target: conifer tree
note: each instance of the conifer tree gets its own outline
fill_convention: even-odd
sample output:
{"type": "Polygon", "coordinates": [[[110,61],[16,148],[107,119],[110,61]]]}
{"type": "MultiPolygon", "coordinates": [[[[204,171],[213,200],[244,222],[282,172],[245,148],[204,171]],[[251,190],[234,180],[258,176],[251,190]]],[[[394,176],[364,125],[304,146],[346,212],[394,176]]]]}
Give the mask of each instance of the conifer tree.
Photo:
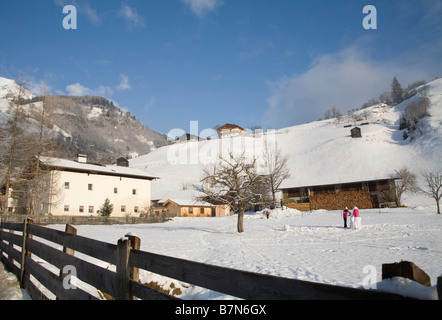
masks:
{"type": "Polygon", "coordinates": [[[403,90],[397,78],[395,77],[394,76],[392,83],[392,90],[391,92],[393,103],[397,104],[401,102],[402,100],[403,90]]]}
{"type": "Polygon", "coordinates": [[[113,206],[108,198],[106,198],[103,204],[100,208],[100,212],[101,216],[110,216],[113,211],[113,206]]]}

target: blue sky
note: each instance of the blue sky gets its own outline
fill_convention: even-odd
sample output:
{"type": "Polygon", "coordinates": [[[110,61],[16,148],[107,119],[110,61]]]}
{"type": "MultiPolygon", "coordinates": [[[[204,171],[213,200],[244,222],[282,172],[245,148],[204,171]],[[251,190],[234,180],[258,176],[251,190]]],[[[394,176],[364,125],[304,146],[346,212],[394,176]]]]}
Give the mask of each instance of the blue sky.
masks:
{"type": "Polygon", "coordinates": [[[391,0],[387,1],[349,0],[320,1],[264,0],[145,0],[141,1],[23,0],[8,1],[2,0],[0,4],[0,76],[14,79],[23,73],[28,79],[35,94],[46,88],[51,94],[98,95],[111,99],[146,125],[163,134],[176,127],[189,132],[189,121],[199,121],[199,130],[227,123],[235,123],[244,127],[261,126],[265,129],[286,127],[322,118],[326,110],[334,106],[344,113],[349,109],[358,108],[366,101],[390,89],[392,77],[397,76],[403,87],[417,80],[431,80],[442,75],[442,0],[391,0]],[[63,8],[72,4],[77,10],[77,30],[63,29],[63,8]],[[367,15],[362,12],[365,5],[375,5],[377,13],[377,29],[364,30],[362,22],[367,15]]]}

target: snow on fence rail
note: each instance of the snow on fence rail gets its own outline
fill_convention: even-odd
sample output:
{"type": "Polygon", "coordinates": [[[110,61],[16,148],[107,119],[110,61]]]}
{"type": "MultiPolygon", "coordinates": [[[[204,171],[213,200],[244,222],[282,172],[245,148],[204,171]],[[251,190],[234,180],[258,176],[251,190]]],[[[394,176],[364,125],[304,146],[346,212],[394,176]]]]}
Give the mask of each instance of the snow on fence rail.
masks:
{"type": "Polygon", "coordinates": [[[139,282],[139,268],[181,281],[243,299],[260,300],[315,299],[404,299],[398,295],[371,290],[367,290],[329,285],[254,273],[180,259],[152,253],[140,251],[140,240],[137,236],[128,235],[118,240],[116,245],[78,236],[74,227],[67,225],[65,232],[33,224],[31,219],[27,219],[22,223],[0,223],[0,260],[8,270],[18,276],[21,287],[25,289],[32,299],[49,299],[45,290],[49,291],[59,300],[94,300],[99,298],[84,289],[73,286],[68,281],[70,274],[64,272],[66,265],[76,271],[75,277],[93,288],[106,293],[118,300],[143,299],[177,299],[176,297],[160,292],[139,282]],[[76,251],[116,266],[116,271],[112,271],[75,256],[76,251]],[[34,254],[60,271],[55,273],[33,259],[34,254]]]}

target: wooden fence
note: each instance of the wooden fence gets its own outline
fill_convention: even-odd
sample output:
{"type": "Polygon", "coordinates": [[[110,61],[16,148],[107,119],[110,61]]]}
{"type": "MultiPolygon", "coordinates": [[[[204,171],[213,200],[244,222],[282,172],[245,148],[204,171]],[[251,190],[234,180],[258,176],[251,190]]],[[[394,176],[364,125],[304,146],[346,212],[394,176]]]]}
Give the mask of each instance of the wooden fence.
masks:
{"type": "Polygon", "coordinates": [[[197,286],[205,288],[243,299],[260,300],[329,299],[405,299],[402,296],[370,290],[342,287],[254,273],[180,259],[142,251],[140,249],[140,239],[134,236],[128,235],[118,240],[116,245],[79,236],[71,225],[67,225],[65,232],[33,224],[29,218],[22,223],[0,223],[0,259],[7,269],[18,276],[21,287],[25,289],[32,299],[49,299],[47,292],[51,292],[59,300],[96,300],[98,296],[89,290],[73,287],[69,280],[75,270],[77,279],[93,288],[94,293],[99,290],[119,300],[144,299],[156,300],[176,299],[176,297],[160,292],[139,282],[139,268],[197,286]],[[90,259],[78,257],[77,252],[116,266],[115,271],[93,264],[90,259]],[[52,265],[48,269],[43,265],[52,265]],[[40,260],[47,262],[43,264],[40,260]]]}

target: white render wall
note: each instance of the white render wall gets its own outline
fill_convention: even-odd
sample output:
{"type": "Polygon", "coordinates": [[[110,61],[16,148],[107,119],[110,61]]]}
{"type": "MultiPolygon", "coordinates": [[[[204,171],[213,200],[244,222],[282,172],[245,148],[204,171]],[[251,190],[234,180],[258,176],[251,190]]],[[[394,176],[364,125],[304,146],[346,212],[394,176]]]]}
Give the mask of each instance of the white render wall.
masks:
{"type": "Polygon", "coordinates": [[[100,215],[97,212],[103,204],[106,198],[109,198],[110,202],[114,207],[111,216],[138,216],[142,213],[148,212],[150,205],[151,185],[151,181],[146,179],[139,179],[124,177],[72,172],[62,171],[53,171],[54,181],[54,188],[56,195],[52,197],[48,210],[51,215],[100,215]],[[69,188],[65,189],[65,182],[69,183],[69,188]],[[92,184],[92,190],[88,190],[88,184],[92,184]],[[93,207],[93,213],[89,213],[89,207],[93,207]],[[125,212],[121,211],[121,206],[125,206],[125,212]],[[80,212],[80,206],[83,206],[83,212],[80,212]],[[114,193],[114,188],[117,188],[117,193],[114,193]],[[137,194],[132,194],[135,188],[137,194]],[[65,206],[68,206],[68,211],[65,211],[65,206]],[[138,207],[138,212],[135,212],[135,207],[138,207]]]}

